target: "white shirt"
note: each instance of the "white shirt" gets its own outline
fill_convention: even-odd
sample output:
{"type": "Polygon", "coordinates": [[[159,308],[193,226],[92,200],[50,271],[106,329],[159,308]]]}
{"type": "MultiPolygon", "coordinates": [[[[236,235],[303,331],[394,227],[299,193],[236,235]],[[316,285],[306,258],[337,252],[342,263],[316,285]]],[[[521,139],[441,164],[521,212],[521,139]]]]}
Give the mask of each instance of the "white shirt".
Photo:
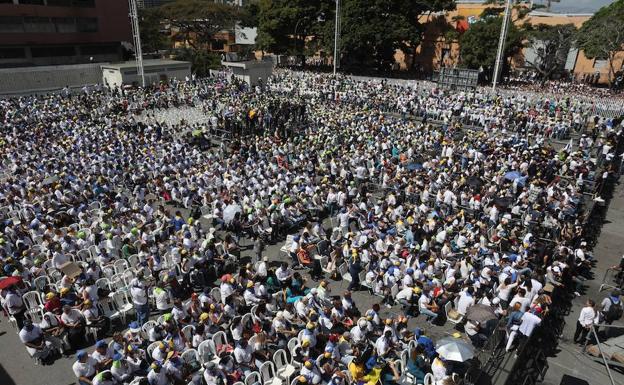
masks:
{"type": "Polygon", "coordinates": [[[585,327],[591,326],[594,322],[594,320],[596,317],[596,312],[593,307],[589,307],[585,306],[587,307],[583,307],[580,313],[578,320],[581,325],[585,327]]]}
{"type": "Polygon", "coordinates": [[[147,294],[145,289],[133,286],[130,290],[130,294],[132,298],[133,303],[136,305],[143,305],[147,304],[148,300],[147,294]]]}
{"type": "Polygon", "coordinates": [[[469,307],[474,305],[475,301],[474,297],[465,292],[463,293],[462,293],[458,301],[457,312],[462,315],[465,315],[469,307]]]}
{"type": "Polygon", "coordinates": [[[239,363],[243,363],[247,364],[251,362],[252,360],[252,350],[251,346],[247,345],[248,346],[244,349],[239,346],[235,348],[234,352],[234,356],[237,362],[239,363]]]}
{"type": "Polygon", "coordinates": [[[534,328],[541,323],[542,320],[538,316],[533,314],[530,312],[525,312],[521,318],[522,322],[519,327],[519,331],[526,336],[530,336],[532,333],[534,328]]]}
{"type": "Polygon", "coordinates": [[[381,356],[385,355],[388,351],[390,347],[390,345],[389,340],[383,336],[382,336],[377,339],[375,346],[377,353],[381,356]]]}
{"type": "Polygon", "coordinates": [[[77,378],[84,377],[89,378],[95,374],[95,368],[96,362],[92,357],[88,357],[85,363],[79,362],[81,361],[76,361],[72,366],[73,372],[77,378]]]}
{"type": "MultiPolygon", "coordinates": [[[[22,343],[29,343],[33,341],[42,337],[43,333],[41,329],[34,324],[32,330],[29,331],[24,328],[21,329],[19,333],[19,337],[22,343]]],[[[38,350],[27,346],[26,348],[30,355],[34,355],[38,350]]]]}

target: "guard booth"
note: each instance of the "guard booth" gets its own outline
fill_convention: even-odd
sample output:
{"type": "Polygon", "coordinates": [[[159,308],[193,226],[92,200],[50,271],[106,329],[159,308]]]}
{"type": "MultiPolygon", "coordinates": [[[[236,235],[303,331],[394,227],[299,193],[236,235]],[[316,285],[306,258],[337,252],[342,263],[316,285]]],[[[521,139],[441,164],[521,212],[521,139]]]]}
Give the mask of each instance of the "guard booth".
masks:
{"type": "Polygon", "coordinates": [[[273,72],[274,64],[272,60],[264,60],[260,61],[256,60],[248,60],[246,61],[223,61],[222,65],[228,68],[233,76],[245,82],[251,86],[257,85],[259,79],[262,79],[265,84],[267,79],[271,76],[273,72]]]}
{"type": "MultiPolygon", "coordinates": [[[[167,81],[174,78],[181,80],[191,76],[191,66],[190,62],[159,59],[148,59],[143,61],[145,84],[149,85],[167,81]]],[[[120,87],[123,85],[133,85],[137,86],[141,84],[141,79],[138,73],[135,60],[125,62],[105,64],[101,66],[103,82],[113,88],[120,87]]]]}

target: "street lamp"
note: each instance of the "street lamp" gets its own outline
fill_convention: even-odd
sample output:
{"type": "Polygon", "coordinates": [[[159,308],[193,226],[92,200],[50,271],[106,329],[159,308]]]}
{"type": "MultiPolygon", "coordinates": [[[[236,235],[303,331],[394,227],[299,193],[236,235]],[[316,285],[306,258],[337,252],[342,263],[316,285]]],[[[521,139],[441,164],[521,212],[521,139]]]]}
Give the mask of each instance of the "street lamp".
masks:
{"type": "Polygon", "coordinates": [[[334,47],[333,74],[336,75],[337,69],[339,65],[339,53],[338,44],[340,36],[340,0],[336,0],[335,30],[334,43],[334,47]]]}

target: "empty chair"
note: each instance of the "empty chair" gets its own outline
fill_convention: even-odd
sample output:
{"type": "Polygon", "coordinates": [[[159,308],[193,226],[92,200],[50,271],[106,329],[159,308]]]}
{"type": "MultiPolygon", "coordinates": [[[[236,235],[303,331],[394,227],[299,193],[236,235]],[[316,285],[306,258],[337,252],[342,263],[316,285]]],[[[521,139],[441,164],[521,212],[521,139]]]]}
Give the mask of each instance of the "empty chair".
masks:
{"type": "Polygon", "coordinates": [[[291,359],[291,364],[296,368],[300,368],[303,364],[299,362],[294,359],[295,355],[295,349],[296,347],[299,343],[298,338],[294,337],[290,339],[287,345],[288,349],[291,359]]]}
{"type": "Polygon", "coordinates": [[[276,371],[274,365],[271,361],[267,361],[262,364],[259,369],[263,385],[280,385],[283,381],[278,377],[276,375],[276,371]]]}
{"type": "Polygon", "coordinates": [[[123,259],[118,259],[120,260],[116,260],[113,264],[114,268],[116,274],[121,274],[129,268],[127,261],[123,259]]]}
{"type": "Polygon", "coordinates": [[[128,299],[128,298],[124,292],[115,292],[113,295],[113,300],[121,316],[122,321],[125,325],[127,315],[134,311],[134,307],[132,303],[128,299]]]}
{"type": "Polygon", "coordinates": [[[282,379],[286,381],[297,371],[294,365],[290,364],[287,354],[283,349],[278,349],[273,355],[273,361],[275,365],[275,371],[277,375],[282,379]]]}
{"type": "Polygon", "coordinates": [[[35,309],[42,308],[43,306],[43,302],[39,293],[35,291],[31,291],[26,293],[21,297],[27,309],[35,309]]]}

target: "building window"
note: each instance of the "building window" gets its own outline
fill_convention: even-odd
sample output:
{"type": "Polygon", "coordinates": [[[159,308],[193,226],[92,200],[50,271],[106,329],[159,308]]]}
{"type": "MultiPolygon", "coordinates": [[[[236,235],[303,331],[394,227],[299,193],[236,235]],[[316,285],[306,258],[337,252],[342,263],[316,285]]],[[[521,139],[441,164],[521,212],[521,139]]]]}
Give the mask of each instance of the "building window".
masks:
{"type": "Polygon", "coordinates": [[[606,59],[596,59],[594,62],[594,69],[599,70],[601,70],[607,67],[608,63],[608,60],[606,59]]]}
{"type": "Polygon", "coordinates": [[[114,45],[95,45],[93,46],[81,46],[80,51],[82,55],[105,55],[116,54],[118,51],[118,46],[114,45]]]}
{"type": "Polygon", "coordinates": [[[48,47],[35,47],[31,48],[31,53],[33,58],[48,57],[56,57],[71,56],[75,56],[75,50],[73,46],[50,46],[48,47]]]}
{"type": "Polygon", "coordinates": [[[0,16],[0,33],[17,33],[24,32],[24,28],[23,21],[22,17],[16,16],[0,16]]]}
{"type": "Polygon", "coordinates": [[[72,4],[72,0],[48,0],[47,2],[48,6],[63,6],[70,7],[72,4]]]}
{"type": "Polygon", "coordinates": [[[77,28],[75,18],[67,17],[63,17],[61,18],[53,18],[52,21],[55,26],[56,32],[61,33],[74,33],[78,31],[77,28]]]}
{"type": "Polygon", "coordinates": [[[98,30],[98,19],[96,18],[77,18],[77,26],[78,32],[97,32],[98,30]]]}
{"type": "Polygon", "coordinates": [[[222,40],[215,40],[211,42],[211,49],[217,51],[224,50],[225,42],[222,40]]]}
{"type": "Polygon", "coordinates": [[[18,0],[19,5],[20,4],[37,5],[45,5],[44,0],[18,0]]]}
{"type": "Polygon", "coordinates": [[[0,47],[0,59],[12,59],[25,58],[25,53],[24,48],[14,47],[0,47]]]}
{"type": "Polygon", "coordinates": [[[24,17],[24,28],[25,32],[38,33],[55,32],[55,28],[51,21],[49,17],[24,17]]]}
{"type": "Polygon", "coordinates": [[[76,7],[95,7],[95,0],[47,0],[47,5],[50,6],[55,6],[76,7]]]}
{"type": "Polygon", "coordinates": [[[73,0],[72,5],[75,7],[94,7],[95,5],[95,0],[73,0]]]}

